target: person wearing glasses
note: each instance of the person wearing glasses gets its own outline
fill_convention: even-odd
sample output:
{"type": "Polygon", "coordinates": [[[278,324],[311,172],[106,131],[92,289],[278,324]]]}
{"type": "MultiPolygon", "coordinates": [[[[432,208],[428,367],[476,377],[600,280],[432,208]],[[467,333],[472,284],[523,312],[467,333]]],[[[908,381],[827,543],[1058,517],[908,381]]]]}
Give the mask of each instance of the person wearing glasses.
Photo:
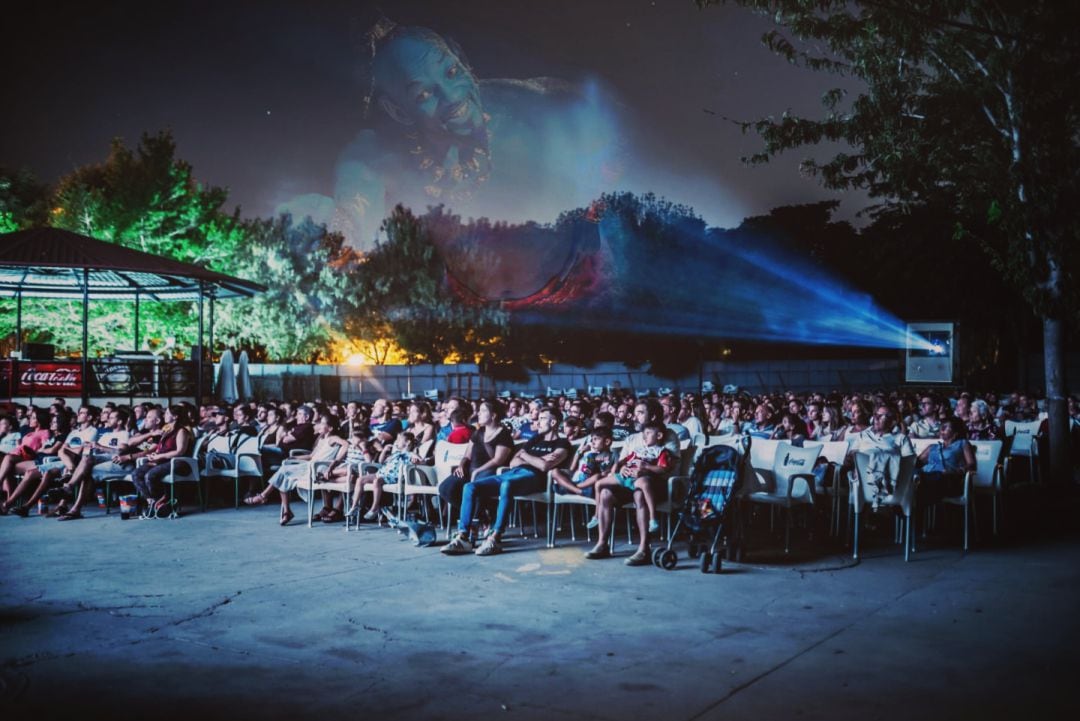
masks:
{"type": "Polygon", "coordinates": [[[910,425],[909,432],[913,438],[936,438],[940,437],[939,405],[934,397],[929,394],[920,395],[918,407],[919,418],[910,425]]]}

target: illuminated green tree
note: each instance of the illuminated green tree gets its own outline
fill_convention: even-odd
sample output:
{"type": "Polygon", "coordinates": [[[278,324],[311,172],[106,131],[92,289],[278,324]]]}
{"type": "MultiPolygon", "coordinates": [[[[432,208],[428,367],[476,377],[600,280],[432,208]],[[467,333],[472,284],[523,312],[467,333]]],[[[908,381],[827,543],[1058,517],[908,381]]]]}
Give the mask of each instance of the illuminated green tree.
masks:
{"type": "Polygon", "coordinates": [[[312,362],[330,359],[331,342],[340,335],[346,318],[352,309],[357,265],[361,256],[345,244],[342,236],[313,223],[308,217],[298,224],[287,213],[274,220],[257,220],[244,225],[246,242],[234,259],[231,272],[267,286],[268,291],[248,300],[225,301],[219,304],[218,340],[228,345],[255,347],[272,360],[312,362]]]}
{"type": "Polygon", "coordinates": [[[868,0],[697,0],[700,7],[730,1],[772,18],[778,28],[764,36],[765,45],[791,62],[811,70],[855,79],[859,92],[851,101],[840,87],[824,94],[825,115],[817,120],[788,114],[742,124],[763,137],[764,150],[749,160],[758,164],[786,150],[827,141],[845,143],[851,148],[824,162],[805,161],[804,168],[832,189],[861,188],[891,208],[928,204],[950,209],[956,219],[955,236],[975,234],[1000,273],[1019,289],[1043,324],[1046,387],[1050,416],[1051,476],[1058,481],[1067,477],[1068,421],[1065,400],[1063,336],[1065,323],[1076,318],[1080,303],[1076,280],[1078,220],[1075,210],[1080,199],[1080,94],[1076,92],[1080,52],[1073,4],[1044,0],[911,0],[903,2],[872,2],[868,0]]]}

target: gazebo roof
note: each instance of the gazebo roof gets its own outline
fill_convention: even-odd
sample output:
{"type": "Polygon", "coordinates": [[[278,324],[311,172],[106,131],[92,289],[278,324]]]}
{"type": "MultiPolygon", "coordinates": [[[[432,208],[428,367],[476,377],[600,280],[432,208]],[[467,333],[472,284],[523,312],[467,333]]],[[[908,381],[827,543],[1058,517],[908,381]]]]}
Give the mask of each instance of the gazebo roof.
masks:
{"type": "Polygon", "coordinates": [[[205,269],[199,266],[135,250],[61,229],[45,227],[0,234],[0,297],[14,297],[20,293],[25,297],[54,298],[82,298],[84,271],[88,272],[90,299],[132,299],[136,297],[170,301],[197,300],[201,286],[205,295],[213,298],[250,297],[267,289],[262,285],[205,269]]]}

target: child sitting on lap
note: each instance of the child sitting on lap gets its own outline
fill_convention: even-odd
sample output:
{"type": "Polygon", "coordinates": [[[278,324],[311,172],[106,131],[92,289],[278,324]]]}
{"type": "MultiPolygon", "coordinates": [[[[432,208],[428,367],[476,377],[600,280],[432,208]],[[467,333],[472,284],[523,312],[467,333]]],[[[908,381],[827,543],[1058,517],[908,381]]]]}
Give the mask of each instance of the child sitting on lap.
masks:
{"type": "Polygon", "coordinates": [[[620,459],[615,465],[613,474],[595,484],[595,490],[598,494],[603,487],[624,487],[632,491],[637,489],[642,491],[648,515],[648,528],[651,533],[659,530],[659,525],[655,518],[655,504],[653,491],[649,483],[664,476],[672,466],[672,454],[663,445],[665,426],[656,420],[645,424],[642,430],[643,446],[620,459]]]}

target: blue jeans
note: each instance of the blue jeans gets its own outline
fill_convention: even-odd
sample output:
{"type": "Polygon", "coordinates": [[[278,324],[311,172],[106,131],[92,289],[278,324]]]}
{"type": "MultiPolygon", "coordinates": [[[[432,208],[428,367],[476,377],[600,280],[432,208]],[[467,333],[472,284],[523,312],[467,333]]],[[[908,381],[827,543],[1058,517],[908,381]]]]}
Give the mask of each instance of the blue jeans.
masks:
{"type": "Polygon", "coordinates": [[[521,466],[502,473],[475,480],[465,484],[462,494],[461,512],[459,520],[459,532],[468,532],[471,521],[475,513],[477,500],[483,498],[491,498],[498,495],[498,506],[493,531],[500,534],[505,530],[509,508],[514,496],[538,492],[544,489],[547,481],[546,474],[530,467],[521,466]]]}

